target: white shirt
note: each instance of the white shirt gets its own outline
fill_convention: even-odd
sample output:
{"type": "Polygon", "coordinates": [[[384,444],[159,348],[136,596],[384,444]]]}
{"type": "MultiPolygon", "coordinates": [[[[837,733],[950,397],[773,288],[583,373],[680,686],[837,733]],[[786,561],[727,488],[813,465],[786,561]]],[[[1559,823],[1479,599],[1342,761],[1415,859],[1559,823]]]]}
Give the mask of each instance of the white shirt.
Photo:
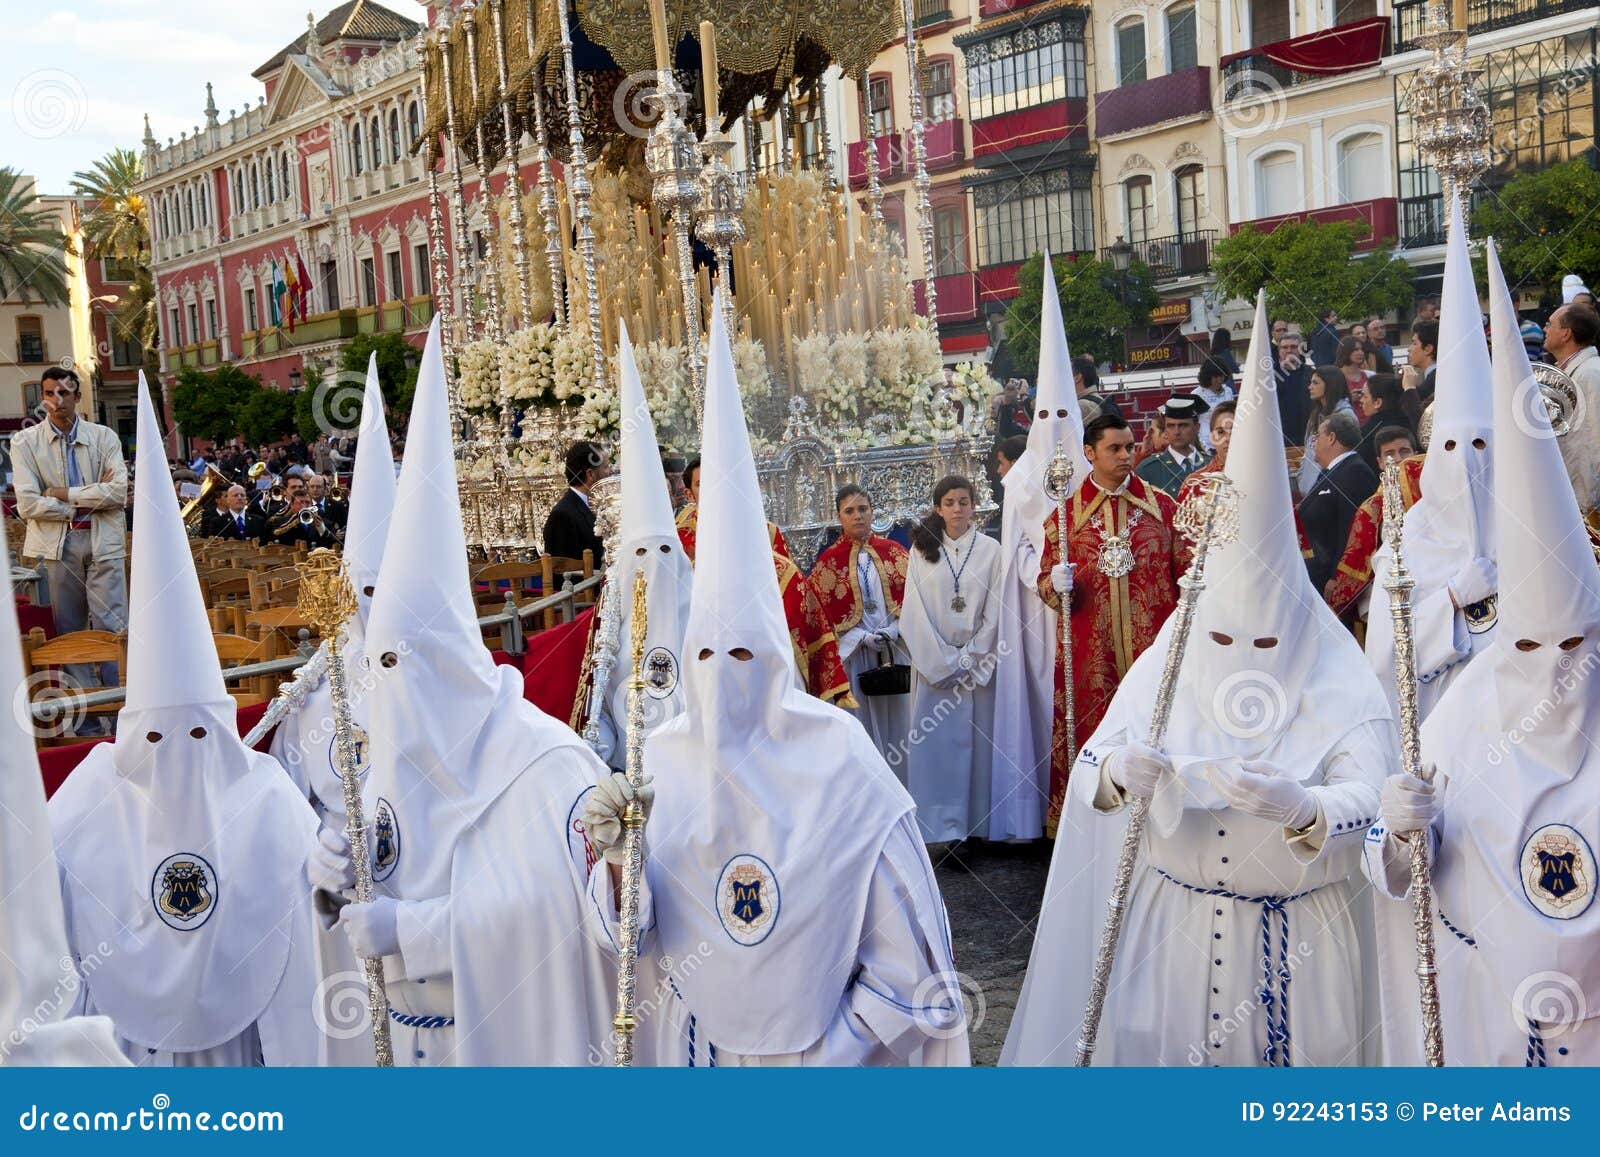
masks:
{"type": "Polygon", "coordinates": [[[1198,443],[1187,455],[1180,452],[1173,447],[1169,446],[1166,452],[1170,454],[1179,465],[1190,471],[1203,464],[1203,450],[1198,443]]]}
{"type": "Polygon", "coordinates": [[[1356,455],[1356,450],[1346,450],[1329,463],[1323,470],[1324,474],[1330,472],[1337,465],[1344,460],[1356,455]]]}
{"type": "Polygon", "coordinates": [[[584,502],[586,506],[592,506],[589,498],[587,494],[577,488],[569,487],[569,490],[576,495],[584,502]]]}

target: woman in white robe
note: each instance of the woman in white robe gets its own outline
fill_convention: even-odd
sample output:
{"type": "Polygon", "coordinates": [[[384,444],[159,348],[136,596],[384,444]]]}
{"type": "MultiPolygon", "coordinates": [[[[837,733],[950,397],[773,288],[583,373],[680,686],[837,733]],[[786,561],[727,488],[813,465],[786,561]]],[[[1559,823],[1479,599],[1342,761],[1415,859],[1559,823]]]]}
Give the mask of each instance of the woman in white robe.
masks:
{"type": "Polygon", "coordinates": [[[994,676],[998,660],[999,585],[1002,573],[1000,545],[973,525],[974,491],[970,480],[950,475],[935,484],[932,513],[915,529],[900,631],[910,653],[913,671],[911,729],[908,736],[907,779],[925,841],[932,844],[987,836],[994,748],[994,676]]]}

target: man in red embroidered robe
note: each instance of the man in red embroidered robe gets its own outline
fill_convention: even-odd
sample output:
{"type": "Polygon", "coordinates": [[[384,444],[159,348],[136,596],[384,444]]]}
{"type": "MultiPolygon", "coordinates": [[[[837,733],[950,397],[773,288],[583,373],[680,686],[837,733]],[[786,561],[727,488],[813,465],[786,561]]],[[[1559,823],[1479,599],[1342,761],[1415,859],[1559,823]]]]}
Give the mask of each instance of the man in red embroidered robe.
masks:
{"type": "MultiPolygon", "coordinates": [[[[1128,667],[1151,643],[1176,602],[1178,574],[1172,520],[1177,508],[1173,497],[1133,475],[1134,438],[1127,422],[1118,415],[1104,414],[1085,426],[1085,452],[1091,474],[1078,488],[1068,509],[1069,541],[1066,566],[1062,566],[1057,518],[1049,518],[1038,584],[1041,597],[1058,612],[1063,594],[1070,598],[1075,710],[1074,752],[1081,749],[1099,723],[1128,667]]],[[[1053,838],[1060,817],[1070,766],[1065,728],[1064,661],[1058,652],[1055,673],[1055,708],[1052,735],[1050,802],[1045,832],[1053,838]]]]}
{"type": "MultiPolygon", "coordinates": [[[[798,668],[810,693],[841,707],[854,708],[856,704],[839,653],[837,639],[811,585],[792,561],[779,528],[769,521],[767,525],[773,552],[773,557],[798,668]]],[[[690,561],[694,562],[700,460],[696,456],[686,467],[683,477],[690,500],[678,514],[676,521],[679,538],[690,561]]]]}

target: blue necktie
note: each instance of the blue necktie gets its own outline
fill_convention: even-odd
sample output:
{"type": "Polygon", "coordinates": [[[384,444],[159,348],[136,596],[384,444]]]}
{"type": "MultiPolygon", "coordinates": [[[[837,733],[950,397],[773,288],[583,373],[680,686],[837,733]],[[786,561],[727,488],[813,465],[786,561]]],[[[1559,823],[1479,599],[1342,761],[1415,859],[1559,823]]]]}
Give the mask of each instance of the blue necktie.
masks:
{"type": "Polygon", "coordinates": [[[73,451],[73,441],[78,427],[75,421],[72,430],[64,434],[58,434],[64,445],[65,463],[67,486],[71,488],[83,485],[80,472],[73,451]]]}

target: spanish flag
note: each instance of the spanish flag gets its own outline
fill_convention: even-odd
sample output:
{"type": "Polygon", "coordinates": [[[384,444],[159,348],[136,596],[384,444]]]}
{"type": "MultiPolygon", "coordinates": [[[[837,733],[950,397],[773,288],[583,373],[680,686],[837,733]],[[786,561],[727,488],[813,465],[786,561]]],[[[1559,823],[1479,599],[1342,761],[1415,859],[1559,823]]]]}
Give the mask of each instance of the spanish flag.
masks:
{"type": "Polygon", "coordinates": [[[300,310],[299,305],[300,300],[297,290],[299,283],[294,265],[286,253],[283,269],[284,275],[284,292],[286,308],[284,312],[288,319],[288,326],[289,332],[293,333],[296,317],[300,310]]]}

